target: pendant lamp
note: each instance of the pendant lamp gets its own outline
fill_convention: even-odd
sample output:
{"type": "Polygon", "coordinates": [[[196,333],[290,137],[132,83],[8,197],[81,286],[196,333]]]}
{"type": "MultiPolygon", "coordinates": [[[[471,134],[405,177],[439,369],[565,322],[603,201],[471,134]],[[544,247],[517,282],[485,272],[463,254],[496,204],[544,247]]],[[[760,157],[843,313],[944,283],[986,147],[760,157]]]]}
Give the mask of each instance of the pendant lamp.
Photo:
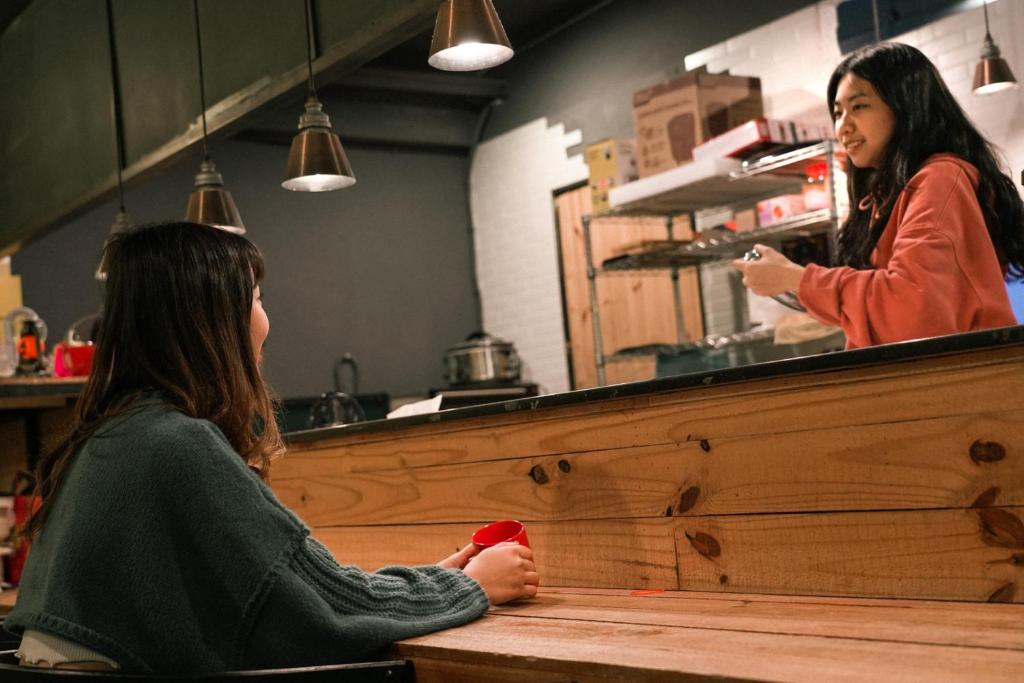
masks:
{"type": "Polygon", "coordinates": [[[95,279],[99,281],[105,281],[107,277],[106,250],[106,245],[113,236],[128,229],[131,225],[125,210],[122,171],[124,165],[122,112],[117,75],[118,71],[113,15],[111,5],[113,0],[106,0],[106,8],[112,89],[112,105],[115,133],[115,143],[117,167],[117,182],[119,201],[119,208],[104,245],[104,249],[95,274],[95,279]]]}
{"type": "Polygon", "coordinates": [[[186,221],[208,225],[243,235],[246,231],[231,194],[224,187],[223,179],[208,153],[205,93],[198,0],[193,0],[194,17],[195,21],[202,125],[203,129],[203,158],[200,165],[200,171],[195,177],[195,188],[189,197],[185,217],[186,221]]]}
{"type": "Polygon", "coordinates": [[[335,190],[352,186],[357,181],[337,134],[333,132],[329,118],[316,95],[312,66],[313,54],[310,0],[305,1],[305,28],[307,43],[307,59],[309,91],[304,113],[300,117],[298,127],[300,132],[293,138],[282,184],[284,188],[295,191],[315,192],[335,190]]]}
{"type": "Polygon", "coordinates": [[[428,62],[433,67],[448,71],[470,71],[486,69],[499,65],[509,60],[514,53],[497,13],[491,0],[444,0],[438,11],[428,62]]]}
{"type": "Polygon", "coordinates": [[[1000,51],[990,34],[986,0],[983,5],[985,18],[986,32],[981,60],[976,66],[973,84],[973,92],[978,95],[985,95],[1011,88],[1016,88],[1018,84],[1006,60],[1001,57],[1000,51]]]}

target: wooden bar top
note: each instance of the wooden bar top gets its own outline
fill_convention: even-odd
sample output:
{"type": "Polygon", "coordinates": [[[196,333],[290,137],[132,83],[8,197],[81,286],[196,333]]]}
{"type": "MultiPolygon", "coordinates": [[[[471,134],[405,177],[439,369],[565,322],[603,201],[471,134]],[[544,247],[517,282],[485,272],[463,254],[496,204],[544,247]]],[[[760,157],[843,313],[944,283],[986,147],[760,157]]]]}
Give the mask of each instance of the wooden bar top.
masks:
{"type": "Polygon", "coordinates": [[[0,378],[0,409],[27,409],[57,407],[63,407],[78,396],[85,384],[86,377],[57,378],[53,377],[16,377],[0,378]]]}
{"type": "Polygon", "coordinates": [[[1018,605],[912,600],[779,596],[727,593],[570,588],[543,588],[536,599],[492,609],[485,617],[469,625],[399,642],[394,647],[394,654],[415,660],[418,682],[487,680],[510,681],[680,680],[837,681],[1020,681],[1024,672],[1024,629],[1020,626],[1024,608],[1018,605]]]}

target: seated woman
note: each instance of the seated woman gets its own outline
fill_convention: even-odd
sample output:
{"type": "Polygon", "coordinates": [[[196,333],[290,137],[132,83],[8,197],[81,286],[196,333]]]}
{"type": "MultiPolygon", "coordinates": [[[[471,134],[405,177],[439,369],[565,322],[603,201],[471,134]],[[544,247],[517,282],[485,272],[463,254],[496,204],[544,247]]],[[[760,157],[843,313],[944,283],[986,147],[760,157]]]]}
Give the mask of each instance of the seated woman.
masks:
{"type": "Polygon", "coordinates": [[[1017,324],[1003,280],[1024,277],[1024,205],[1012,180],[1002,172],[992,147],[966,117],[930,61],[917,48],[895,43],[881,43],[858,50],[842,61],[831,76],[827,96],[838,139],[848,154],[848,187],[852,209],[838,237],[838,267],[799,266],[766,245],[755,246],[762,258],[756,261],[733,261],[747,286],[757,295],[770,296],[794,290],[809,314],[821,322],[841,326],[850,348],[1017,324]]]}
{"type": "Polygon", "coordinates": [[[23,636],[20,654],[22,664],[71,668],[111,668],[140,673],[175,673],[315,665],[367,659],[392,641],[467,623],[482,615],[490,605],[535,595],[539,579],[528,548],[508,543],[478,552],[470,545],[434,566],[388,567],[372,573],[338,563],[295,515],[280,504],[264,482],[271,460],[284,450],[261,373],[261,348],[270,328],[258,289],[264,266],[258,250],[243,237],[199,224],[174,223],[140,227],[113,238],[106,250],[108,269],[104,310],[92,372],[80,398],[71,432],[37,467],[41,505],[26,525],[34,543],[21,580],[18,601],[4,626],[23,636]]]}

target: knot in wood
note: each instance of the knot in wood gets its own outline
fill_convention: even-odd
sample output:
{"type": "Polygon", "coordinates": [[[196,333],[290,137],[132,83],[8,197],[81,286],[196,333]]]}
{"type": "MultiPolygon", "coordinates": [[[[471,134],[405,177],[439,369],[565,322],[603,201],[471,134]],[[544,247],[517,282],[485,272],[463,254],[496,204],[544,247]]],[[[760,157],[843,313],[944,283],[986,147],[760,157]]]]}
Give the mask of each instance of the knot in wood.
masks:
{"type": "Polygon", "coordinates": [[[569,461],[565,459],[558,460],[558,467],[561,472],[565,473],[569,473],[572,469],[569,461]]]}
{"type": "Polygon", "coordinates": [[[976,439],[971,445],[969,451],[969,456],[975,464],[997,462],[1003,460],[1006,454],[1004,446],[997,442],[984,442],[976,439]]]}
{"type": "Polygon", "coordinates": [[[529,476],[538,484],[546,484],[549,480],[548,476],[541,465],[534,465],[529,472],[529,476]]]}

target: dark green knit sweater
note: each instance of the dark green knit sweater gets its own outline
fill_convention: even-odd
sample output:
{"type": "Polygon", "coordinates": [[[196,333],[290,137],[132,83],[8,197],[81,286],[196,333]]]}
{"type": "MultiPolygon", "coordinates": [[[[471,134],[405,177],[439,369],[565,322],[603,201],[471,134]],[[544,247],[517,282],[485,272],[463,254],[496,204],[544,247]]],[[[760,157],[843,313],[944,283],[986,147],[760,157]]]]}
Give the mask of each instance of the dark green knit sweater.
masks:
{"type": "Polygon", "coordinates": [[[308,665],[366,659],[392,641],[467,623],[485,613],[489,603],[479,584],[461,572],[432,566],[389,567],[372,574],[339,564],[248,467],[212,423],[187,417],[152,400],[133,413],[106,424],[77,454],[42,531],[35,540],[20,583],[18,602],[4,625],[18,635],[27,628],[47,632],[78,642],[119,662],[125,672],[189,672],[308,665]]]}

